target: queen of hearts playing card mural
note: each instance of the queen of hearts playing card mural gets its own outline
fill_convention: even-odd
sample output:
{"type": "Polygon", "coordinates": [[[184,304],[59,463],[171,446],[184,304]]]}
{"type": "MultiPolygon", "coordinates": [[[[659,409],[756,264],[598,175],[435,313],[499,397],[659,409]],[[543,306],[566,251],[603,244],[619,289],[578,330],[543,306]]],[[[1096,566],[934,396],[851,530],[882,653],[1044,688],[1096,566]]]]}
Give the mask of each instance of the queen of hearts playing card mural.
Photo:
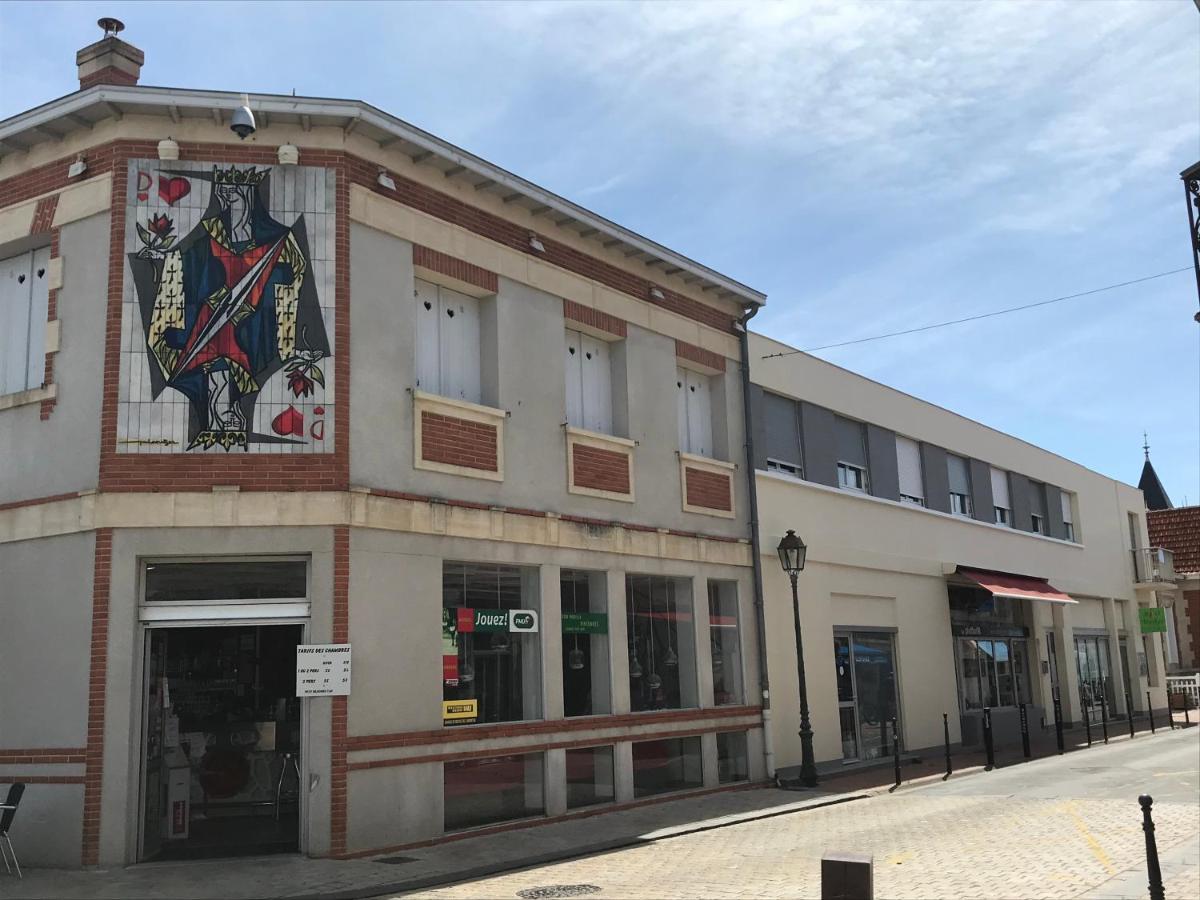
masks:
{"type": "Polygon", "coordinates": [[[265,167],[135,160],[130,162],[126,233],[128,269],[124,294],[118,450],[125,452],[330,452],[333,448],[334,391],[330,339],[334,324],[334,174],[328,170],[304,167],[265,167]]]}

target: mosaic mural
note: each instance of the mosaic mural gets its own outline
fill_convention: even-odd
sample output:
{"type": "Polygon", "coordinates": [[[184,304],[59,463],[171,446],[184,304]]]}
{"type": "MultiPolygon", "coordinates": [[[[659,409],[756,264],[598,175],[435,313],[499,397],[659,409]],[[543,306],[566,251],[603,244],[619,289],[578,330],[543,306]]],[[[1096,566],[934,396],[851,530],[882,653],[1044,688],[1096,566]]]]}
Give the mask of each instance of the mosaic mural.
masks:
{"type": "Polygon", "coordinates": [[[255,453],[332,452],[335,403],[331,337],[334,333],[335,261],[335,173],[319,168],[289,166],[267,167],[134,159],[129,165],[125,244],[128,266],[125,277],[117,450],[124,452],[248,452],[255,453]]]}

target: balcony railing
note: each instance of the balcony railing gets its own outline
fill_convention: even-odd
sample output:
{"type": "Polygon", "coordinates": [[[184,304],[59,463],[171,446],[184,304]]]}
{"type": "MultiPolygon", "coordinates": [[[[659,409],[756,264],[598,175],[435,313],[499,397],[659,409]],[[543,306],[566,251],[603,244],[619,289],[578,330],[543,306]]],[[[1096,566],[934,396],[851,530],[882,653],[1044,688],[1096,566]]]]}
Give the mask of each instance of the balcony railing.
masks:
{"type": "Polygon", "coordinates": [[[1141,584],[1158,583],[1175,583],[1175,575],[1172,551],[1161,547],[1137,548],[1132,551],[1135,574],[1137,583],[1141,584]]]}

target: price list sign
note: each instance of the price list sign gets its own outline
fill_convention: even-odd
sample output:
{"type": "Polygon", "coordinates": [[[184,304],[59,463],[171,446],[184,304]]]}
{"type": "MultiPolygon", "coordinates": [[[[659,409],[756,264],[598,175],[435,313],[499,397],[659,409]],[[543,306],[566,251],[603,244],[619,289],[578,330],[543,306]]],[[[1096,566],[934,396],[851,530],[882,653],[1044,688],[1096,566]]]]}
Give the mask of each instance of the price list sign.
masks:
{"type": "Polygon", "coordinates": [[[331,645],[297,645],[296,697],[349,695],[351,687],[351,645],[347,644],[331,645]]]}

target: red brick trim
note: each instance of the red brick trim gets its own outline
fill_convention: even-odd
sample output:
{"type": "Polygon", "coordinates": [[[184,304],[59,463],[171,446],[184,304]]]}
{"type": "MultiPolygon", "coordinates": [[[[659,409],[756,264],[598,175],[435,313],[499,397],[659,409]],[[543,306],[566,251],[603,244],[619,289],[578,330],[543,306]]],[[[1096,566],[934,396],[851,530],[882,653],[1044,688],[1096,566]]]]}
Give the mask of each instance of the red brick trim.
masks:
{"type": "Polygon", "coordinates": [[[495,472],[499,472],[498,453],[498,431],[495,425],[421,410],[421,458],[425,461],[495,472]]]}
{"type": "Polygon", "coordinates": [[[601,448],[579,443],[571,444],[573,459],[574,486],[628,495],[631,491],[630,482],[630,454],[601,448]]]}
{"type": "Polygon", "coordinates": [[[475,286],[493,294],[498,292],[498,277],[496,273],[446,254],[421,245],[413,245],[413,264],[475,286]]]}
{"type": "Polygon", "coordinates": [[[675,349],[677,358],[688,360],[699,364],[707,368],[722,372],[726,371],[727,358],[722,355],[683,341],[675,339],[675,349]]]}
{"type": "MultiPolygon", "coordinates": [[[[745,705],[695,709],[654,711],[579,718],[484,725],[469,725],[438,729],[373,735],[352,736],[347,739],[347,750],[353,751],[416,746],[434,746],[460,742],[493,740],[501,738],[520,737],[672,723],[709,722],[714,720],[761,715],[761,707],[745,705]]],[[[702,731],[715,730],[703,727],[702,731]]]]}
{"type": "Polygon", "coordinates": [[[564,318],[569,322],[575,322],[595,328],[623,339],[627,337],[627,323],[623,320],[611,315],[564,298],[563,303],[564,318]]]}
{"type": "MultiPolygon", "coordinates": [[[[346,696],[333,696],[331,700],[331,711],[330,840],[331,852],[335,855],[345,852],[347,827],[347,738],[348,706],[346,696]]],[[[333,643],[346,643],[349,639],[349,582],[350,562],[349,529],[346,525],[334,527],[332,637],[333,643]]]]}
{"type": "Polygon", "coordinates": [[[80,78],[80,91],[99,84],[110,85],[130,86],[138,84],[138,76],[113,66],[108,66],[80,78]]]}
{"type": "Polygon", "coordinates": [[[85,777],[81,775],[30,775],[18,773],[0,773],[0,783],[7,784],[19,783],[32,784],[85,784],[85,777]]]}
{"type": "Polygon", "coordinates": [[[30,230],[31,235],[47,233],[51,231],[52,226],[58,203],[59,195],[55,193],[40,199],[37,203],[30,230]]]}
{"type": "Polygon", "coordinates": [[[686,506],[726,511],[732,511],[732,480],[730,476],[691,467],[685,465],[686,506]]]}
{"type": "Polygon", "coordinates": [[[0,512],[13,509],[46,504],[68,500],[76,499],[81,495],[77,492],[70,492],[65,493],[2,503],[0,503],[0,512]]]}
{"type": "MultiPolygon", "coordinates": [[[[58,317],[59,288],[53,288],[48,291],[47,322],[55,322],[58,317]]],[[[43,385],[53,384],[55,353],[45,353],[43,385]]],[[[57,259],[61,257],[60,248],[61,229],[50,229],[51,238],[50,259],[57,259]]],[[[40,402],[40,420],[44,421],[49,418],[57,402],[57,397],[40,402]]],[[[50,199],[54,200],[49,206],[47,227],[52,224],[59,194],[54,194],[50,199]]],[[[36,227],[38,215],[42,210],[44,200],[39,202],[35,219],[36,227]]]]}
{"type": "Polygon", "coordinates": [[[665,795],[643,798],[619,804],[604,804],[555,816],[523,820],[448,834],[441,837],[423,841],[350,852],[338,855],[338,859],[356,859],[439,845],[456,841],[510,831],[534,828],[569,820],[586,818],[641,807],[655,805],[719,793],[767,788],[768,783],[743,782],[744,783],[676,792],[665,795]]]}
{"type": "Polygon", "coordinates": [[[86,748],[18,748],[16,749],[0,749],[0,765],[29,764],[81,764],[86,762],[86,748]]]}
{"type": "Polygon", "coordinates": [[[98,865],[101,814],[108,636],[108,625],[111,565],[112,528],[97,529],[95,536],[92,612],[92,632],[90,654],[89,699],[85,761],[82,849],[82,865],[98,865]]]}

